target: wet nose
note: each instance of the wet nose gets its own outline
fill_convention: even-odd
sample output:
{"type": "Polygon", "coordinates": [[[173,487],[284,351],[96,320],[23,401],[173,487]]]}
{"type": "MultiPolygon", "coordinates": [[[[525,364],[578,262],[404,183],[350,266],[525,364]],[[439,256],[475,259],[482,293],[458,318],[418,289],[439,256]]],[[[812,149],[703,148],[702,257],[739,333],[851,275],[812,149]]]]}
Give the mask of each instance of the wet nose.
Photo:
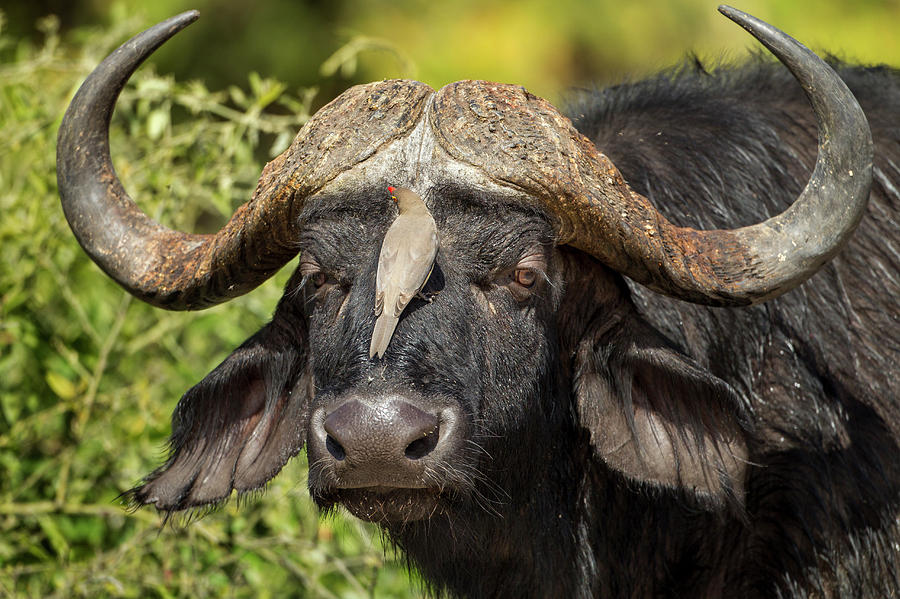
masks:
{"type": "Polygon", "coordinates": [[[341,405],[325,417],[322,425],[325,433],[325,448],[338,467],[353,470],[352,478],[361,481],[370,481],[372,485],[398,483],[403,479],[415,478],[422,468],[417,462],[432,453],[437,446],[440,438],[440,420],[438,415],[427,412],[403,400],[397,399],[370,405],[353,399],[341,405]]]}

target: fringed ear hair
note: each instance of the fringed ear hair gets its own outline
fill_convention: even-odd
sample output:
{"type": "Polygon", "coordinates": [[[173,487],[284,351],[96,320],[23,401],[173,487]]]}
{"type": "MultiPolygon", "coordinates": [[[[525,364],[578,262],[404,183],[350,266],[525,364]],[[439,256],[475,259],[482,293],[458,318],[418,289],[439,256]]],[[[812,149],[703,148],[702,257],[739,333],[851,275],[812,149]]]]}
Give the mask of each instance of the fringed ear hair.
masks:
{"type": "Polygon", "coordinates": [[[304,446],[306,407],[312,391],[305,373],[305,334],[302,345],[290,334],[277,328],[275,320],[237,349],[216,368],[182,397],[173,416],[173,429],[168,460],[139,486],[125,494],[136,505],[154,504],[160,510],[171,511],[195,508],[225,501],[234,489],[241,493],[259,489],[279,472],[286,462],[304,446]]]}

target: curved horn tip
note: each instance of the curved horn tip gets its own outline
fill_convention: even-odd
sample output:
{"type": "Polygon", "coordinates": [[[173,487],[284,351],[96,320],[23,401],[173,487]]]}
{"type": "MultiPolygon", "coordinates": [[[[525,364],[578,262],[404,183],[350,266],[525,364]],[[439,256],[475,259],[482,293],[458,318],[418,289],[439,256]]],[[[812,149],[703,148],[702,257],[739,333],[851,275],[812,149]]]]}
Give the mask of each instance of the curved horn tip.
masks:
{"type": "Polygon", "coordinates": [[[742,26],[746,26],[753,23],[759,23],[766,24],[763,22],[749,14],[728,5],[718,5],[717,10],[723,15],[742,26]]]}
{"type": "Polygon", "coordinates": [[[717,7],[717,10],[722,14],[732,20],[736,19],[740,19],[741,17],[750,16],[745,13],[728,5],[722,4],[717,7]]]}
{"type": "Polygon", "coordinates": [[[768,23],[753,16],[726,4],[719,4],[718,11],[745,29],[763,45],[781,58],[777,50],[772,47],[775,42],[774,36],[780,35],[787,39],[783,41],[790,41],[802,47],[802,44],[776,27],[768,23]],[[764,32],[764,36],[760,37],[756,31],[764,32]]]}
{"type": "Polygon", "coordinates": [[[162,23],[166,24],[176,25],[179,30],[196,21],[200,16],[199,10],[193,9],[181,13],[170,18],[162,23]]]}
{"type": "Polygon", "coordinates": [[[156,42],[147,47],[147,56],[154,51],[163,43],[167,41],[200,18],[199,10],[193,9],[178,14],[167,19],[151,27],[135,36],[124,45],[127,45],[140,39],[153,38],[156,42]]]}

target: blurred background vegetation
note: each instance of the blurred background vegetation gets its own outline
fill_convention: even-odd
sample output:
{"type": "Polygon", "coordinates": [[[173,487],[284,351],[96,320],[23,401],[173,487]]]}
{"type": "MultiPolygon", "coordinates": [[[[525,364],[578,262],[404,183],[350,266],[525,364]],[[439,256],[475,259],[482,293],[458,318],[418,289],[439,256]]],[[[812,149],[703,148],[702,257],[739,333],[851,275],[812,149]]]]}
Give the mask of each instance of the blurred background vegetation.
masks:
{"type": "MultiPolygon", "coordinates": [[[[124,91],[113,122],[112,149],[119,175],[146,211],[171,227],[200,232],[216,230],[251,193],[263,164],[284,148],[311,112],[352,84],[389,77],[414,77],[436,87],[463,77],[518,83],[556,102],[568,86],[642,76],[678,60],[691,50],[703,58],[739,57],[755,45],[743,32],[716,13],[713,1],[657,0],[630,3],[571,0],[425,1],[158,0],[154,2],[95,0],[0,1],[0,431],[0,597],[411,597],[422,593],[373,528],[341,515],[320,520],[305,491],[305,457],[295,459],[260,498],[229,506],[185,527],[164,527],[152,511],[127,512],[115,498],[158,464],[164,453],[170,414],[179,396],[269,318],[288,273],[283,273],[248,296],[201,313],[167,313],[133,301],[84,256],[67,227],[58,203],[55,170],[55,133],[68,100],[88,72],[119,43],[150,24],[188,8],[199,8],[202,18],[157,53],[124,91]]],[[[900,0],[790,2],[752,0],[738,6],[775,24],[812,46],[851,60],[900,64],[900,0]]]]}

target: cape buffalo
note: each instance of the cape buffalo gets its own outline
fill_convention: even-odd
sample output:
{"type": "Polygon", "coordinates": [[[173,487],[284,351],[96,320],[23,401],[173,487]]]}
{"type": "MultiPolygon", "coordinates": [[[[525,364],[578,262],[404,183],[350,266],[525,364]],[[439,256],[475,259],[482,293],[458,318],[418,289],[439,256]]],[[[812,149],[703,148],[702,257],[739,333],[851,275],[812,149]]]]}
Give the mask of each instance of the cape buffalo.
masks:
{"type": "Polygon", "coordinates": [[[118,182],[109,158],[108,127],[116,96],[134,70],[157,47],[197,17],[189,12],[151,28],[119,48],[89,76],[65,115],[58,139],[58,178],[63,207],[78,241],[103,270],[135,296],[167,309],[201,309],[249,291],[299,253],[300,261],[270,322],[183,396],[174,415],[169,459],[129,494],[132,500],[167,512],[207,505],[262,486],[305,446],[309,455],[309,493],[325,511],[340,506],[381,526],[436,592],[469,597],[886,597],[900,593],[900,413],[896,390],[900,371],[900,213],[900,73],[885,67],[830,66],[782,32],[734,9],[720,8],[779,58],[708,71],[696,61],[640,82],[580,94],[571,100],[570,119],[519,86],[463,80],[436,91],[416,81],[390,80],[351,88],[314,115],[287,151],[266,166],[253,196],[215,236],[167,230],[140,211],[118,182]],[[438,249],[426,287],[405,307],[382,355],[371,357],[378,251],[396,212],[387,186],[407,189],[425,202],[436,224],[438,249]]]}

